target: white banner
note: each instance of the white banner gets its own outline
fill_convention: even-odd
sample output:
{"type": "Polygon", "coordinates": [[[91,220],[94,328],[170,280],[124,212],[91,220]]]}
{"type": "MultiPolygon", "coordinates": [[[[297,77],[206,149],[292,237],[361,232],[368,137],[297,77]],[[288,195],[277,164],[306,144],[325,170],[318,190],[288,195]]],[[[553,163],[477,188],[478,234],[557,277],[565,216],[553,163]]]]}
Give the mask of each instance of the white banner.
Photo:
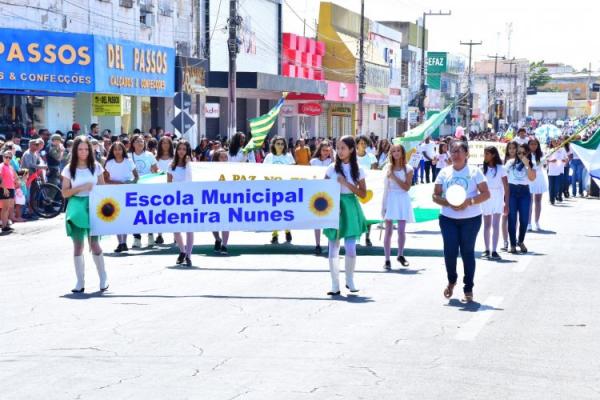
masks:
{"type": "Polygon", "coordinates": [[[339,217],[339,184],[319,179],[320,180],[279,181],[265,180],[254,182],[245,181],[231,182],[193,182],[96,186],[90,195],[90,221],[92,235],[167,232],[234,231],[265,231],[289,229],[306,229],[337,228],[339,217]]]}
{"type": "Polygon", "coordinates": [[[494,146],[498,149],[501,159],[504,160],[504,156],[507,143],[487,141],[469,141],[469,156],[468,163],[471,165],[483,165],[484,159],[484,151],[486,147],[490,146],[494,146]]]}

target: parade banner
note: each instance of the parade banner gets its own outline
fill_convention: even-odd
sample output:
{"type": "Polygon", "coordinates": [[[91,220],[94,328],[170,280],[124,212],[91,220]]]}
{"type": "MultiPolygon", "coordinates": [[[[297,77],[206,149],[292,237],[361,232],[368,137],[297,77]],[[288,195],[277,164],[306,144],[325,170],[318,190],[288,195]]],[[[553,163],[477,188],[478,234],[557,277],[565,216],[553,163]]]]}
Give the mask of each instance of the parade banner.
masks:
{"type": "Polygon", "coordinates": [[[501,158],[504,159],[507,143],[488,141],[468,141],[469,149],[469,153],[468,164],[473,165],[482,166],[484,161],[484,151],[486,147],[490,146],[494,146],[497,148],[501,158]]]}
{"type": "Polygon", "coordinates": [[[253,182],[245,181],[231,182],[187,182],[163,184],[144,184],[104,185],[96,186],[90,195],[90,215],[92,235],[165,232],[234,231],[266,231],[288,229],[310,229],[337,228],[339,217],[339,185],[324,180],[264,181],[253,182]]]}

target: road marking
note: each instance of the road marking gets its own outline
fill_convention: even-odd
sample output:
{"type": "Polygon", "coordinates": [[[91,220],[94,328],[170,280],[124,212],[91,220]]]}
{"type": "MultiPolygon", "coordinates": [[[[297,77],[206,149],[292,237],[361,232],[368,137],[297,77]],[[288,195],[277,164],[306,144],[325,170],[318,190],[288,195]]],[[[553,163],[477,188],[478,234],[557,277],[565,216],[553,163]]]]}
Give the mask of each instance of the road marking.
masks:
{"type": "Polygon", "coordinates": [[[456,340],[465,341],[473,341],[493,315],[493,311],[502,303],[504,297],[498,296],[489,296],[481,305],[472,318],[465,324],[461,327],[455,338],[456,340]]]}
{"type": "Polygon", "coordinates": [[[517,262],[515,266],[513,267],[513,271],[519,273],[524,272],[529,265],[533,259],[533,255],[523,255],[525,256],[520,256],[517,258],[517,262]]]}

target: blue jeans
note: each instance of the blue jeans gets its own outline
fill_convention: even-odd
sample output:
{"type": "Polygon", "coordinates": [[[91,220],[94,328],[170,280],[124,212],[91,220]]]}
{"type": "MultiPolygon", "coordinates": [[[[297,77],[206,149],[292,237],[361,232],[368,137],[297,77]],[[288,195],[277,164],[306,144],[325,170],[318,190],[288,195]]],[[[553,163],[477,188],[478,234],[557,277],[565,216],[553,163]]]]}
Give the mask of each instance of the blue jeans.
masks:
{"type": "Polygon", "coordinates": [[[458,278],[457,269],[457,259],[459,251],[463,262],[464,272],[464,292],[472,292],[476,265],[475,258],[475,242],[482,223],[481,215],[472,218],[462,219],[455,219],[440,215],[439,220],[444,246],[444,257],[448,280],[449,284],[455,284],[458,278]]]}
{"type": "Polygon", "coordinates": [[[423,183],[424,176],[425,170],[425,162],[424,160],[420,160],[419,166],[419,170],[420,182],[423,183]]]}
{"type": "Polygon", "coordinates": [[[584,167],[582,161],[579,159],[575,159],[570,162],[572,172],[573,170],[572,177],[572,195],[575,197],[577,193],[577,183],[579,183],[579,194],[583,196],[583,177],[584,167]]]}
{"type": "Polygon", "coordinates": [[[515,247],[519,243],[523,243],[525,238],[529,221],[529,214],[531,199],[529,185],[520,185],[510,184],[509,187],[510,192],[509,199],[508,229],[511,247],[515,247]],[[519,228],[518,243],[517,241],[517,216],[519,220],[519,228]]]}
{"type": "Polygon", "coordinates": [[[557,199],[562,201],[562,189],[561,187],[563,178],[563,174],[553,176],[548,176],[549,184],[549,194],[550,201],[553,205],[557,199]]]}
{"type": "Polygon", "coordinates": [[[568,198],[569,192],[568,194],[570,184],[571,184],[569,172],[570,172],[569,163],[567,163],[567,164],[564,168],[564,172],[562,176],[562,184],[561,189],[560,191],[565,194],[568,198]]]}

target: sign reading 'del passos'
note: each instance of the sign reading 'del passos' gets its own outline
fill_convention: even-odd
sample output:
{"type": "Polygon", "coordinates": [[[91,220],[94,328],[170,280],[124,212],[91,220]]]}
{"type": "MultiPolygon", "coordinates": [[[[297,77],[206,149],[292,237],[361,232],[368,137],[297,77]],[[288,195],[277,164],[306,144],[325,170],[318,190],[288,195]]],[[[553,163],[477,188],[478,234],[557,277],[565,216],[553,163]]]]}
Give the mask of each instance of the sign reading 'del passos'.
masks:
{"type": "Polygon", "coordinates": [[[322,111],[322,106],[318,103],[301,103],[298,108],[299,112],[299,113],[313,116],[320,115],[322,111]]]}

